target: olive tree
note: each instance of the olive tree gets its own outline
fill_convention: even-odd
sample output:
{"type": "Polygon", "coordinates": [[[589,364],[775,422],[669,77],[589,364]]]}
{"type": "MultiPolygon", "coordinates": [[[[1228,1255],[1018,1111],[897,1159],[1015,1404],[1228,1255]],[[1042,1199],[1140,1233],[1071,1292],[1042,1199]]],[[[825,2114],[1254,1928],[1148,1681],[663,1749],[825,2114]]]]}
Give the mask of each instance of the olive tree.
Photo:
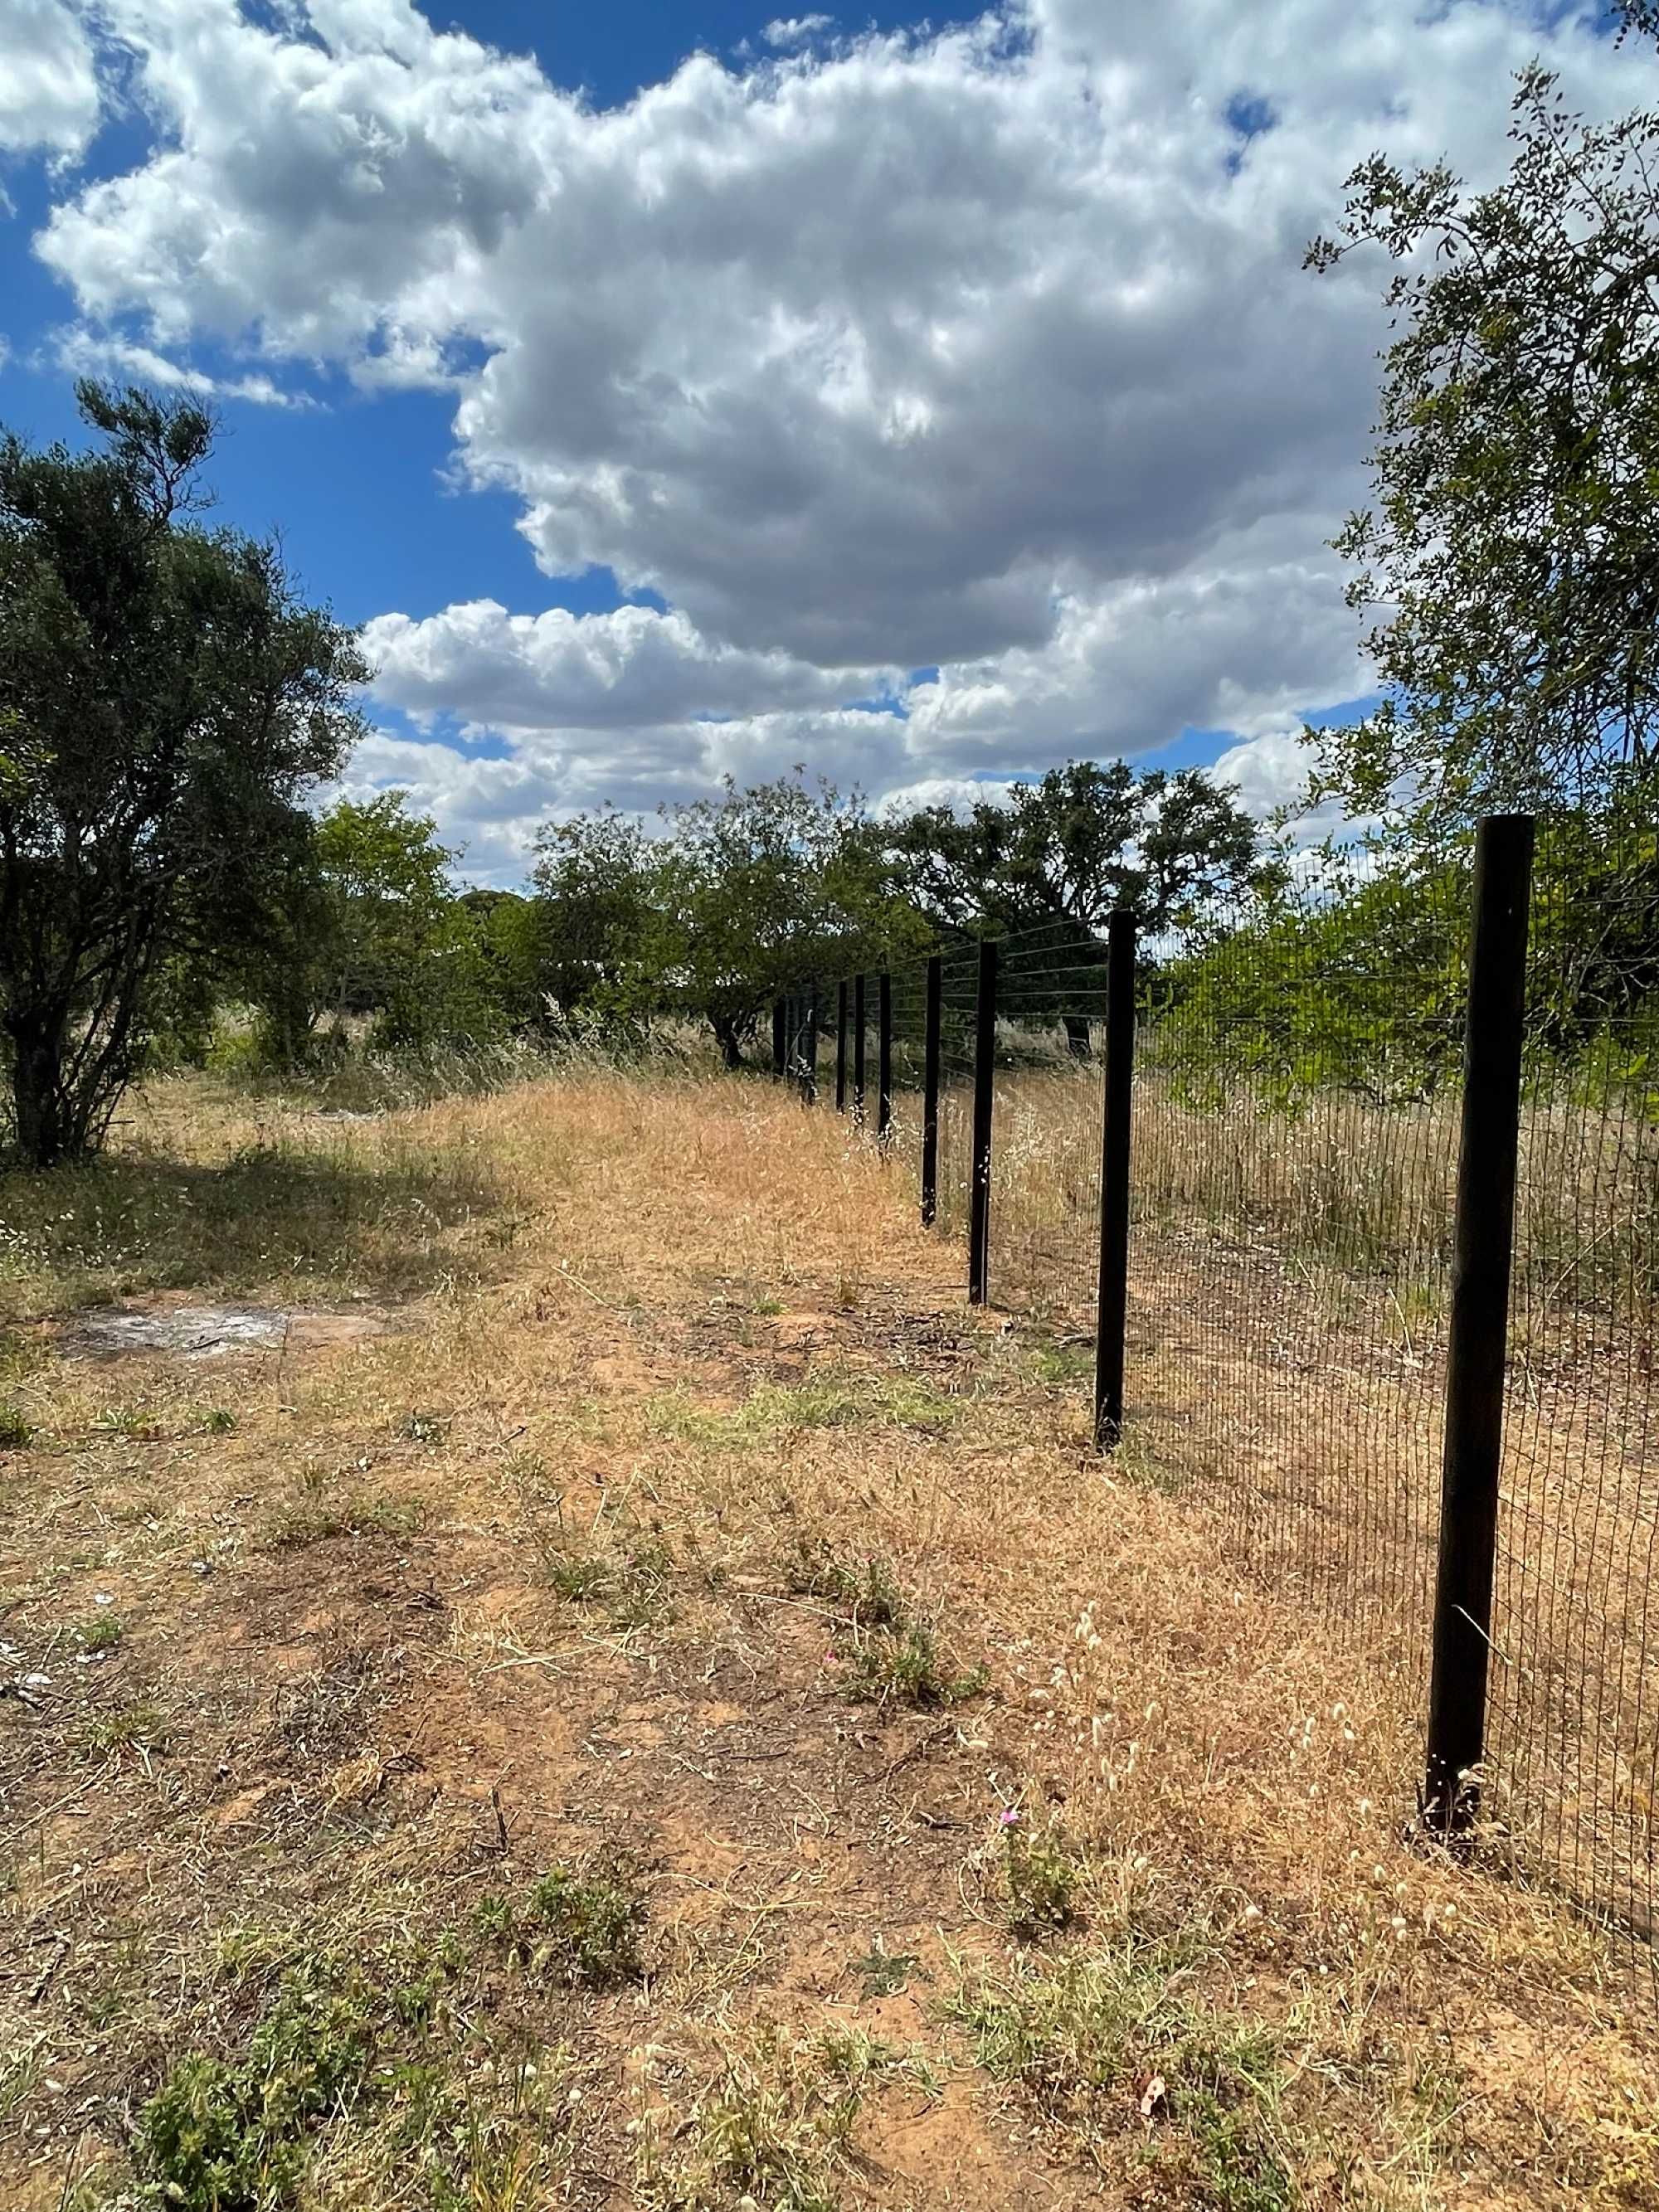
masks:
{"type": "Polygon", "coordinates": [[[192,520],[215,426],[201,406],[85,382],[76,389],[82,416],[102,442],[82,453],[0,434],[0,1017],[19,1152],[39,1167],[94,1149],[143,1053],[164,972],[240,953],[267,924],[276,891],[313,831],[305,797],[340,767],[360,727],[355,690],[369,674],[351,633],[298,596],[275,545],[192,520]]]}

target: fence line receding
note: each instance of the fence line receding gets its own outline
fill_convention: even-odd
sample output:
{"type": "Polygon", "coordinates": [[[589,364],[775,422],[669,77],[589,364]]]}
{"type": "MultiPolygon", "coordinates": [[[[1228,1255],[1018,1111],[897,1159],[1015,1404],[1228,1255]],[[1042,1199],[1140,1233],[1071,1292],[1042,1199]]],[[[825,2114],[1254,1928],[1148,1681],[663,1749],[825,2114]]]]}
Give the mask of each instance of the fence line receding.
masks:
{"type": "MultiPolygon", "coordinates": [[[[1264,892],[1187,915],[1123,917],[1114,1020],[1113,935],[1063,919],[800,992],[781,1008],[774,1036],[784,1045],[798,1004],[814,1038],[796,1067],[814,1095],[819,1025],[837,1036],[836,1100],[917,1173],[923,1220],[963,1249],[969,1295],[1097,1337],[1096,1430],[1109,1446],[1121,1420],[1214,1499],[1238,1564],[1333,1629],[1364,1635],[1431,1723],[1425,1771],[1401,1779],[1431,1825],[1474,1836],[1628,1938],[1650,1975],[1659,1768],[1659,1664],[1649,1650],[1648,1608],[1659,1537],[1659,1430],[1652,1376],[1659,1294],[1659,868],[1645,846],[1587,872],[1581,827],[1540,824],[1526,909],[1470,986],[1478,875],[1474,844],[1429,864],[1309,858],[1264,892]],[[1521,1096],[1493,1072],[1504,984],[1492,961],[1512,965],[1521,1096]],[[1493,1274],[1506,1220],[1513,1260],[1493,1274]]],[[[1483,825],[1480,867],[1510,882],[1530,822],[1483,825]]]]}

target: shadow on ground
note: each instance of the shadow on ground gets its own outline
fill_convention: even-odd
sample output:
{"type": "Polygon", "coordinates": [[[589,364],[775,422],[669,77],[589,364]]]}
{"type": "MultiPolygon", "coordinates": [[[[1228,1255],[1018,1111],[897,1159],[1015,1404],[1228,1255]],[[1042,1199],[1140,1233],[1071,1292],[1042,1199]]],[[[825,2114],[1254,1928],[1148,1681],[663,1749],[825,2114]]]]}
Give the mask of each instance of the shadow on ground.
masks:
{"type": "Polygon", "coordinates": [[[451,1271],[510,1239],[503,1183],[476,1151],[460,1146],[414,1150],[378,1130],[333,1139],[326,1151],[289,1141],[250,1147],[220,1164],[191,1164],[164,1154],[135,1150],[39,1175],[15,1170],[0,1176],[0,1322],[60,1316],[146,1291],[211,1291],[240,1297],[397,1297],[429,1287],[440,1269],[451,1271]]]}

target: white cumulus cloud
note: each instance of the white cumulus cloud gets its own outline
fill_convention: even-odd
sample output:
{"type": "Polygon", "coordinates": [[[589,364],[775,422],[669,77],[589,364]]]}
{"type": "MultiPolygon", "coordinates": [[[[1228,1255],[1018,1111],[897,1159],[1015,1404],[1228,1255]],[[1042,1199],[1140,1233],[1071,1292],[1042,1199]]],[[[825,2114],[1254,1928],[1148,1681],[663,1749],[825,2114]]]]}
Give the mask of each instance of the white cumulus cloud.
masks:
{"type": "Polygon", "coordinates": [[[83,10],[62,0],[0,0],[0,151],[21,153],[40,151],[63,159],[82,152],[97,125],[100,100],[93,46],[83,10]]]}
{"type": "Polygon", "coordinates": [[[364,632],[364,650],[377,667],[376,696],[419,718],[453,712],[462,701],[470,723],[497,730],[613,730],[784,708],[836,705],[854,691],[873,694],[891,690],[901,677],[897,669],[825,670],[780,651],[750,650],[703,639],[683,613],[629,605],[606,613],[580,616],[556,608],[535,616],[511,614],[495,600],[452,605],[423,621],[389,613],[369,622],[364,632]]]}
{"type": "Polygon", "coordinates": [[[228,0],[102,0],[155,143],[128,173],[64,190],[36,246],[73,294],[87,342],[145,348],[169,361],[211,341],[279,386],[293,368],[336,365],[368,387],[411,382],[452,392],[459,475],[514,495],[522,532],[550,577],[600,564],[670,605],[580,618],[465,600],[421,622],[388,611],[371,629],[387,703],[509,733],[510,764],[417,747],[449,820],[509,844],[534,809],[602,792],[677,796],[725,768],[811,765],[878,792],[1037,770],[1073,752],[1145,754],[1194,725],[1236,735],[1231,772],[1253,801],[1283,786],[1286,735],[1300,712],[1355,696],[1368,684],[1327,539],[1359,495],[1375,391],[1381,271],[1358,260],[1322,282],[1301,272],[1304,244],[1340,210],[1344,173],[1376,146],[1492,177],[1505,165],[1509,74],[1536,52],[1562,68],[1569,96],[1604,112],[1656,98],[1659,64],[1596,33],[1591,11],[1493,0],[1280,0],[1272,8],[1200,0],[1163,9],[1031,0],[951,27],[826,39],[816,17],[780,18],[764,57],[697,58],[623,106],[595,111],[521,59],[432,25],[404,0],[294,0],[254,14],[228,0]],[[902,714],[857,711],[896,681],[902,714]]]}

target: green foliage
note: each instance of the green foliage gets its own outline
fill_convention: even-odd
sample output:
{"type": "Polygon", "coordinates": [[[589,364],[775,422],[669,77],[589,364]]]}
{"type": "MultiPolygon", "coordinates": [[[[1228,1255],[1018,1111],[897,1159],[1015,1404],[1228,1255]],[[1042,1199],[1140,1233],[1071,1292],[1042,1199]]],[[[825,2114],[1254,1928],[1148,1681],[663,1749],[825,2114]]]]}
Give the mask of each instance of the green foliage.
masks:
{"type": "Polygon", "coordinates": [[[604,1594],[612,1585],[613,1571],[609,1562],[592,1555],[556,1559],[549,1565],[548,1576],[550,1585],[558,1595],[572,1602],[585,1603],[604,1594]]]}
{"type": "Polygon", "coordinates": [[[488,1044],[504,1036],[508,1024],[503,994],[521,987],[507,971],[501,940],[510,930],[507,921],[491,922],[496,908],[454,891],[450,875],[457,854],[439,842],[434,819],[409,812],[404,793],[392,789],[364,802],[340,799],[319,818],[306,851],[296,857],[287,884],[288,934],[278,945],[246,963],[246,988],[260,1009],[258,1056],[283,1066],[347,1051],[349,1017],[372,1017],[368,1049],[418,1053],[435,1046],[488,1044]]]}
{"type": "Polygon", "coordinates": [[[811,975],[843,973],[864,963],[866,943],[879,942],[891,957],[901,951],[908,930],[921,941],[902,903],[888,896],[877,847],[857,797],[845,802],[826,784],[814,795],[798,776],[743,791],[729,782],[721,799],[675,809],[663,867],[665,967],[678,975],[683,1004],[708,1018],[728,1061],[734,1065],[765,1006],[811,975]]]}
{"type": "Polygon", "coordinates": [[[880,1376],[854,1370],[839,1374],[829,1370],[798,1385],[757,1383],[735,1408],[714,1410],[674,1392],[654,1401],[648,1412],[654,1430],[711,1447],[736,1449],[776,1441],[780,1434],[796,1430],[877,1425],[936,1431],[948,1425],[959,1410],[959,1403],[923,1379],[902,1375],[880,1376]]]}
{"type": "Polygon", "coordinates": [[[549,972],[550,958],[550,918],[539,902],[510,891],[472,889],[460,894],[460,903],[469,915],[477,940],[477,984],[501,1022],[514,1035],[526,1035],[547,1028],[554,981],[549,972]]]}
{"type": "Polygon", "coordinates": [[[390,790],[365,803],[341,799],[320,819],[315,842],[316,863],[330,920],[320,953],[329,1006],[337,1024],[349,1011],[374,1011],[376,1042],[407,1046],[458,1033],[474,1004],[480,1003],[478,940],[471,913],[452,896],[448,873],[456,854],[438,842],[434,821],[407,812],[404,793],[390,790]]]}
{"type": "Polygon", "coordinates": [[[554,1554],[548,1562],[548,1582],[557,1595],[574,1603],[604,1603],[612,1626],[624,1630],[651,1626],[672,1618],[672,1555],[667,1546],[654,1537],[643,1535],[627,1546],[604,1555],[554,1554]]]}
{"type": "MultiPolygon", "coordinates": [[[[1565,107],[1555,79],[1535,63],[1518,75],[1513,102],[1511,172],[1502,184],[1473,197],[1443,164],[1407,172],[1376,154],[1352,173],[1340,237],[1314,241],[1309,264],[1328,270],[1359,246],[1381,246],[1396,269],[1385,293],[1396,333],[1385,356],[1371,509],[1352,517],[1338,546],[1356,565],[1350,602],[1381,616],[1370,641],[1388,696],[1378,713],[1353,727],[1322,733],[1320,783],[1359,814],[1398,805],[1426,836],[1490,810],[1601,807],[1616,778],[1635,776],[1652,802],[1659,711],[1659,112],[1645,110],[1589,124],[1565,107]]],[[[1649,10],[1632,9],[1628,20],[1650,30],[1649,10]]]]}
{"type": "Polygon", "coordinates": [[[872,1629],[896,1628],[907,1617],[907,1607],[890,1563],[873,1553],[849,1561],[823,1539],[803,1534],[799,1537],[787,1574],[790,1591],[830,1601],[857,1625],[872,1629]]]}
{"type": "Polygon", "coordinates": [[[171,1737],[171,1729],[161,1709],[152,1703],[135,1702],[107,1714],[90,1717],[79,1726],[76,1740],[79,1749],[88,1756],[121,1760],[130,1751],[145,1761],[167,1751],[171,1737]]]}
{"type": "MultiPolygon", "coordinates": [[[[1297,1112],[1322,1090],[1354,1091],[1385,1109],[1428,1102],[1461,1076],[1472,892],[1472,838],[1459,832],[1427,847],[1402,834],[1316,856],[1300,880],[1268,883],[1231,933],[1194,933],[1148,977],[1146,1068],[1167,1073],[1182,1103],[1220,1108],[1243,1087],[1262,1108],[1297,1112]]],[[[1597,809],[1559,808],[1540,823],[1534,869],[1527,1006],[1528,1079],[1600,1103],[1616,1097],[1652,1119],[1659,1048],[1659,822],[1643,814],[1638,792],[1621,780],[1597,809]]]]}
{"type": "Polygon", "coordinates": [[[1381,1103],[1398,1104],[1430,1097],[1460,1066],[1468,890],[1467,872],[1456,866],[1391,865],[1368,877],[1357,870],[1358,856],[1334,855],[1318,891],[1276,885],[1260,900],[1241,927],[1194,945],[1160,969],[1150,986],[1154,1019],[1147,1060],[1173,1075],[1178,1097],[1189,1104],[1220,1106],[1243,1079],[1263,1103],[1287,1111],[1328,1086],[1357,1091],[1381,1103]]]}
{"type": "MultiPolygon", "coordinates": [[[[1240,898],[1275,875],[1260,850],[1259,830],[1230,792],[1198,769],[1139,775],[1123,763],[1073,762],[1031,783],[1015,785],[1005,800],[981,799],[963,816],[945,805],[923,808],[896,824],[890,835],[898,879],[917,910],[944,933],[1043,930],[1041,951],[1029,945],[1000,985],[1000,1010],[1010,1018],[1052,1019],[1056,1001],[1075,1010],[1103,992],[1105,948],[1101,932],[1115,908],[1133,906],[1149,938],[1240,898]]],[[[1073,1052],[1085,1054],[1090,1037],[1087,1015],[1073,1010],[1064,1017],[1073,1052]]]]}
{"type": "Polygon", "coordinates": [[[1030,1958],[1005,1978],[986,1975],[963,1986],[951,2010],[975,2037],[979,2062],[998,2078],[1018,2084],[1053,2137],[1098,2157],[1113,2137],[1142,2136],[1143,2154],[1173,2191],[1169,2201],[1214,2208],[1214,2212],[1289,2212],[1301,2199],[1273,2123],[1286,2072],[1271,2034],[1213,2012],[1186,1992],[1188,1960],[1180,1944],[1130,1938],[1097,1953],[1043,1964],[1030,1958]]]}
{"type": "Polygon", "coordinates": [[[284,1974],[276,1998],[257,2024],[244,2057],[231,2063],[194,2051],[179,2061],[138,2117],[141,2168],[158,2186],[161,2202],[195,2212],[261,2212],[290,2197],[304,2165],[310,2131],[322,2118],[349,2112],[366,2092],[375,2051],[376,2023],[374,1994],[361,1979],[314,1962],[284,1974]]]}
{"type": "Polygon", "coordinates": [[[659,999],[650,975],[647,946],[659,927],[657,883],[661,853],[638,821],[609,807],[544,828],[536,840],[534,935],[532,951],[540,990],[559,1018],[586,1012],[627,1026],[651,1010],[659,999]]]}
{"type": "Polygon", "coordinates": [[[18,1148],[36,1166],[95,1149],[150,1037],[202,1001],[203,981],[270,931],[283,878],[310,836],[304,798],[319,780],[337,773],[360,726],[353,694],[368,672],[351,635],[296,597],[274,545],[191,525],[196,477],[212,446],[212,421],[198,405],[83,383],[77,390],[82,416],[104,441],[100,451],[33,450],[11,434],[0,438],[0,1024],[18,1148]]]}
{"type": "Polygon", "coordinates": [[[866,1954],[851,1962],[860,1977],[861,1996],[867,2001],[881,1999],[899,1993],[918,1973],[922,1980],[929,1978],[921,1969],[917,1954],[890,1952],[878,1936],[866,1954]]]}
{"type": "Polygon", "coordinates": [[[901,1627],[866,1629],[855,1625],[851,1634],[851,1647],[842,1683],[842,1692],[850,1699],[886,1705],[896,1703],[923,1708],[948,1707],[981,1694],[988,1684],[988,1671],[983,1663],[961,1674],[953,1671],[941,1651],[936,1634],[927,1624],[914,1620],[901,1627]]]}
{"type": "Polygon", "coordinates": [[[830,1650],[827,1662],[839,1670],[839,1688],[849,1699],[928,1708],[949,1706],[980,1694],[988,1684],[988,1671],[982,1664],[963,1673],[954,1670],[942,1650],[936,1628],[913,1611],[888,1561],[873,1553],[854,1558],[840,1552],[821,1537],[800,1534],[786,1569],[790,1589],[828,1601],[846,1623],[847,1651],[830,1650]]]}
{"type": "Polygon", "coordinates": [[[668,2212],[711,2212],[732,2205],[765,2205],[781,2212],[838,2212],[854,2127],[866,2094],[884,2083],[905,2079],[937,2095],[937,2086],[925,2064],[858,2032],[830,2033],[790,2043],[775,2027],[758,2030],[747,2050],[731,2054],[720,2081],[700,2097],[684,2124],[664,2129],[659,2113],[647,2113],[639,2139],[635,2200],[668,2212]],[[660,2146],[666,2133],[677,2147],[665,2159],[660,2146]]]}
{"type": "Polygon", "coordinates": [[[276,1507],[263,1528],[261,1540],[270,1550],[293,1550],[343,1536],[378,1535],[397,1539],[415,1534],[421,1526],[424,1512],[418,1500],[350,1491],[333,1500],[310,1494],[276,1507]]]}
{"type": "Polygon", "coordinates": [[[904,889],[921,910],[943,927],[960,930],[1016,929],[1046,921],[1075,923],[1079,943],[1101,929],[1115,908],[1133,906],[1149,933],[1249,887],[1259,872],[1258,830],[1231,793],[1199,769],[1139,774],[1123,762],[1084,762],[1050,771],[1035,782],[1014,785],[1005,800],[981,799],[964,816],[943,805],[922,809],[896,824],[890,837],[904,889]]]}
{"type": "Polygon", "coordinates": [[[0,1450],[24,1449],[32,1442],[33,1432],[30,1424],[21,1412],[14,1406],[0,1403],[0,1450]]]}
{"type": "Polygon", "coordinates": [[[728,780],[720,798],[665,809],[659,835],[609,809],[544,831],[535,881],[544,908],[550,994],[565,1007],[589,1007],[626,1026],[671,1011],[707,1020],[728,1066],[739,1066],[771,1000],[815,975],[841,975],[884,951],[894,957],[924,945],[929,933],[894,886],[879,836],[856,796],[845,799],[827,784],[812,792],[799,774],[744,790],[728,780]]]}
{"type": "Polygon", "coordinates": [[[137,2191],[120,2203],[190,2212],[283,2212],[321,2193],[355,2202],[418,2202],[441,2212],[540,2203],[569,2168],[574,2101],[563,2092],[562,2052],[497,2034],[483,2009],[447,1996],[457,1977],[481,1963],[456,1930],[367,1948],[296,1948],[291,1936],[258,1928],[225,1929],[218,1940],[219,1967],[197,2045],[173,2060],[137,2116],[131,2136],[137,2191]],[[328,2183],[313,2176],[313,2159],[326,2145],[328,2183]]]}
{"type": "Polygon", "coordinates": [[[477,1932],[530,1975],[599,1992],[640,1979],[644,1969],[639,1947],[647,1917],[647,1905],[632,1868],[614,1857],[591,1866],[585,1875],[556,1865],[517,1898],[495,1892],[481,1899],[474,1917],[477,1932]]]}
{"type": "Polygon", "coordinates": [[[1077,1917],[1076,1898],[1082,1870],[1077,1854],[1052,1825],[1040,1830],[1027,1820],[1021,1807],[1009,1808],[1001,1825],[1011,1930],[1022,1940],[1036,1940],[1066,1929],[1077,1917]]]}

